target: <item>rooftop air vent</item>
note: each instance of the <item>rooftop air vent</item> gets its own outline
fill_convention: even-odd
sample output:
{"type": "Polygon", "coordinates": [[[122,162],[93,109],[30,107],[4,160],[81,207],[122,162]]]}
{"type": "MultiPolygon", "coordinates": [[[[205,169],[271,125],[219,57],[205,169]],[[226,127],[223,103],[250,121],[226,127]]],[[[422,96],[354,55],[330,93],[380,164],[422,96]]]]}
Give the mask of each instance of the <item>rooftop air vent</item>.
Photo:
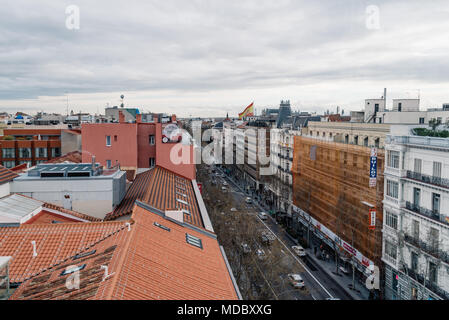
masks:
{"type": "Polygon", "coordinates": [[[199,248],[203,249],[202,244],[202,240],[199,238],[194,236],[187,233],[186,234],[186,242],[189,244],[199,248]]]}

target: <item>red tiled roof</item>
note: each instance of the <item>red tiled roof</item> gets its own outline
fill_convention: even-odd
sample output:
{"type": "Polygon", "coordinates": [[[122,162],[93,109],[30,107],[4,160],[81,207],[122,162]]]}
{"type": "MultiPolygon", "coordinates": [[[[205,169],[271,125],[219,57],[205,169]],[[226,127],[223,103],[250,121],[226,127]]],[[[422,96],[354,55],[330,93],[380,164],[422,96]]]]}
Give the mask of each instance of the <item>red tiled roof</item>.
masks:
{"type": "Polygon", "coordinates": [[[128,189],[120,205],[116,207],[114,211],[106,216],[104,220],[112,220],[124,215],[131,214],[135,201],[139,200],[149,204],[153,207],[163,211],[177,209],[181,210],[183,209],[189,212],[184,214],[184,221],[199,227],[204,227],[203,223],[191,180],[180,176],[166,169],[157,166],[153,169],[137,175],[134,181],[128,189]]]}
{"type": "Polygon", "coordinates": [[[121,221],[115,221],[111,222],[72,223],[50,224],[40,224],[22,225],[19,227],[14,227],[2,228],[0,235],[0,256],[11,256],[10,271],[10,282],[21,282],[41,272],[51,266],[61,263],[70,257],[89,248],[97,242],[107,237],[116,232],[125,226],[125,222],[121,221]],[[35,241],[36,245],[37,256],[33,258],[33,249],[31,241],[35,241]]]}
{"type": "Polygon", "coordinates": [[[27,163],[22,163],[24,164],[21,164],[10,169],[10,170],[14,172],[18,172],[20,173],[25,172],[28,167],[27,163]]]}
{"type": "Polygon", "coordinates": [[[82,153],[78,151],[73,151],[59,157],[51,159],[45,162],[46,163],[62,163],[66,161],[74,163],[82,163],[82,153]]]}
{"type": "Polygon", "coordinates": [[[19,176],[16,173],[0,165],[0,184],[3,184],[8,182],[19,176]]]}
{"type": "MultiPolygon", "coordinates": [[[[74,299],[125,300],[175,299],[184,300],[211,299],[237,299],[237,295],[216,238],[214,234],[168,220],[163,214],[138,203],[134,209],[129,231],[122,224],[126,222],[108,222],[116,224],[116,232],[99,240],[93,245],[77,253],[81,254],[96,251],[90,255],[75,259],[75,254],[69,255],[59,266],[54,266],[25,282],[14,292],[10,299],[74,299]],[[85,266],[80,272],[80,289],[68,289],[65,285],[68,276],[60,273],[69,265],[85,266]],[[201,239],[202,249],[186,242],[186,233],[201,239]],[[100,269],[102,265],[107,266],[109,276],[102,281],[106,271],[100,269]],[[164,229],[156,224],[163,225],[164,229]]],[[[84,225],[98,225],[103,223],[89,223],[84,225]]],[[[76,224],[66,224],[72,229],[76,224]]]]}
{"type": "Polygon", "coordinates": [[[59,215],[55,213],[45,210],[40,211],[40,212],[24,223],[22,224],[48,224],[58,222],[58,223],[67,222],[67,223],[74,222],[82,222],[82,221],[72,218],[65,216],[59,215]]]}
{"type": "Polygon", "coordinates": [[[44,209],[45,208],[56,210],[73,216],[79,218],[93,222],[97,221],[97,222],[102,220],[79,212],[63,208],[63,207],[50,203],[46,202],[43,205],[44,209]]]}

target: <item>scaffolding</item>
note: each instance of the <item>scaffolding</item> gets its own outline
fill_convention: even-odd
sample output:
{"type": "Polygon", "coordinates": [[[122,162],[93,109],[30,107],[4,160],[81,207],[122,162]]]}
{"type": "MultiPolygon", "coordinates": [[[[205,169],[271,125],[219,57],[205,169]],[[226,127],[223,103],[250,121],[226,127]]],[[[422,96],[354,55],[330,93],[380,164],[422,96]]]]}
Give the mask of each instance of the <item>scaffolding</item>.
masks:
{"type": "Polygon", "coordinates": [[[371,148],[367,147],[340,143],[319,139],[296,136],[294,144],[293,171],[293,204],[305,211],[346,242],[350,243],[366,257],[370,259],[377,265],[381,266],[383,209],[382,204],[384,187],[383,182],[384,150],[379,149],[377,153],[377,179],[375,187],[370,187],[370,164],[371,148]],[[374,230],[369,230],[369,207],[376,207],[376,225],[374,230]]]}

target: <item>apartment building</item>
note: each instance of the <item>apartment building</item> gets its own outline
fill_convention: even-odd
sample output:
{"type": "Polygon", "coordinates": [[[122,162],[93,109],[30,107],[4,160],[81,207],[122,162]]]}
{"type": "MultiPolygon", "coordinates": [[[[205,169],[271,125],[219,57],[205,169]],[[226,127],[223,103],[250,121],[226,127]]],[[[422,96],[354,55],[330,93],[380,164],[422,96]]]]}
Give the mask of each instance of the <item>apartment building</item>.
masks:
{"type": "Polygon", "coordinates": [[[387,136],[386,146],[385,185],[383,236],[383,261],[385,265],[385,293],[387,299],[413,300],[420,299],[449,299],[449,161],[449,139],[420,136],[404,135],[392,135],[387,136]]]}
{"type": "Polygon", "coordinates": [[[0,147],[1,151],[0,156],[0,160],[2,165],[7,168],[11,168],[21,164],[26,164],[29,166],[33,166],[60,156],[61,154],[61,133],[62,129],[58,128],[9,128],[3,130],[3,135],[0,139],[0,147]]]}

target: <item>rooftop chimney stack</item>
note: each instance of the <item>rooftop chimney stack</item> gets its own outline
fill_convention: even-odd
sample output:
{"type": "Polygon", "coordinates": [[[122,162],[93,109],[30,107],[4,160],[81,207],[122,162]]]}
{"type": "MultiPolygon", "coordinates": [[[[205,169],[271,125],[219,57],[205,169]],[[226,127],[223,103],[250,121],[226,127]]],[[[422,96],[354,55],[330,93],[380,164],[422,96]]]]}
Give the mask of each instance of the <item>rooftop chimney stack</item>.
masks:
{"type": "Polygon", "coordinates": [[[136,114],[136,123],[141,123],[142,121],[142,115],[140,114],[136,114]]]}
{"type": "Polygon", "coordinates": [[[119,123],[125,123],[125,117],[122,111],[119,111],[119,123]]]}

